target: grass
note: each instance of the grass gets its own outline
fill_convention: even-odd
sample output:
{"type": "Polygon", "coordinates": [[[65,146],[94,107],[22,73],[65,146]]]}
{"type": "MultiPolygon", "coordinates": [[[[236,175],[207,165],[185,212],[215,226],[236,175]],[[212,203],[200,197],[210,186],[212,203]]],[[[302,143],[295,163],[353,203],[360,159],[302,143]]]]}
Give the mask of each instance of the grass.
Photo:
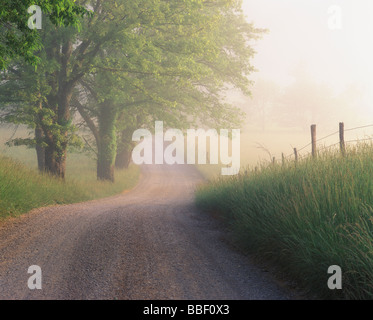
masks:
{"type": "Polygon", "coordinates": [[[373,145],[361,144],[349,149],[347,157],[341,157],[339,153],[331,151],[319,155],[317,159],[308,159],[301,161],[295,166],[294,161],[281,165],[263,165],[259,171],[248,170],[248,174],[216,179],[203,186],[197,191],[196,198],[197,205],[205,210],[217,213],[229,225],[239,244],[247,251],[278,266],[310,293],[322,298],[345,299],[373,299],[373,145]],[[326,284],[331,275],[326,272],[331,265],[338,265],[342,268],[343,290],[330,290],[326,284]]]}
{"type": "Polygon", "coordinates": [[[19,161],[6,157],[0,155],[0,220],[12,216],[17,216],[34,208],[57,204],[64,204],[73,203],[106,197],[120,193],[135,186],[139,178],[139,168],[132,164],[129,169],[116,172],[116,183],[97,181],[95,175],[96,169],[94,160],[83,154],[70,154],[68,158],[67,167],[66,181],[64,182],[47,174],[39,174],[36,169],[36,163],[34,151],[27,149],[17,149],[15,158],[23,156],[24,161],[19,161]]]}

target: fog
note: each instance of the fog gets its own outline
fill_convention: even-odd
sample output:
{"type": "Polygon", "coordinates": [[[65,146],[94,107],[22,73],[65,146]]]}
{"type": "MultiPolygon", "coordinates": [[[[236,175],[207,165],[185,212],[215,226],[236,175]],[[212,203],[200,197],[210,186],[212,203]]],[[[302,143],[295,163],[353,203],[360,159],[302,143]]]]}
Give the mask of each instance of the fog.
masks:
{"type": "MultiPolygon", "coordinates": [[[[373,9],[373,1],[366,0],[243,0],[243,9],[248,21],[253,23],[255,27],[269,30],[262,38],[249,44],[257,50],[251,64],[258,70],[249,77],[255,82],[251,89],[252,96],[248,97],[235,90],[230,91],[228,101],[246,111],[247,116],[243,124],[241,139],[241,163],[255,165],[262,160],[281,159],[283,153],[291,157],[294,148],[302,149],[301,155],[307,155],[311,147],[301,148],[310,143],[310,124],[317,124],[317,139],[337,131],[339,122],[344,122],[347,129],[373,124],[373,40],[371,34],[373,30],[373,20],[371,16],[373,9]]],[[[12,137],[27,136],[29,132],[19,130],[15,136],[12,130],[4,130],[0,135],[1,149],[2,154],[10,151],[2,144],[12,137]]],[[[373,135],[373,127],[346,132],[346,140],[362,139],[373,135]]],[[[317,147],[329,146],[338,142],[338,136],[334,135],[320,142],[317,147]]]]}
{"type": "MultiPolygon", "coordinates": [[[[368,0],[349,1],[307,0],[254,0],[243,0],[243,7],[248,20],[254,22],[256,26],[269,29],[269,33],[256,45],[257,55],[253,64],[259,69],[261,77],[270,78],[281,84],[287,84],[293,80],[292,71],[299,62],[304,63],[317,81],[326,83],[339,92],[351,84],[357,84],[364,88],[367,95],[365,102],[373,98],[372,92],[373,86],[373,41],[372,37],[373,23],[371,16],[373,9],[373,3],[368,0]],[[330,30],[328,23],[332,15],[327,13],[332,4],[338,4],[342,10],[342,21],[341,29],[330,30]]],[[[369,114],[373,115],[372,109],[369,114]]]]}
{"type": "MultiPolygon", "coordinates": [[[[338,122],[344,122],[347,128],[365,125],[373,123],[373,40],[372,36],[373,24],[371,17],[373,10],[373,2],[368,0],[353,1],[349,0],[243,0],[243,8],[248,20],[258,27],[268,29],[268,33],[254,45],[257,53],[252,63],[258,71],[251,78],[256,81],[252,91],[252,98],[246,98],[236,93],[231,95],[231,100],[245,110],[248,116],[244,127],[245,139],[242,143],[243,153],[250,156],[249,162],[253,164],[259,159],[268,159],[268,153],[257,148],[258,144],[267,148],[276,157],[281,156],[281,152],[291,153],[293,147],[300,147],[310,142],[309,126],[313,123],[318,125],[318,138],[338,130],[338,122]]],[[[365,137],[373,133],[369,128],[348,133],[348,139],[365,137]]],[[[322,141],[327,145],[338,141],[336,137],[322,141]]]]}

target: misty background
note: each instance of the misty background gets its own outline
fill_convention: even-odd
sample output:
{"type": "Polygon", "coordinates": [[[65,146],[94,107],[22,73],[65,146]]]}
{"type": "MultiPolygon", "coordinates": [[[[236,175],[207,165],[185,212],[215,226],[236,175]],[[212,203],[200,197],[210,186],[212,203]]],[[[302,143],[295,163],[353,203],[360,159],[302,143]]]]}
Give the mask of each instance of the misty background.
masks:
{"type": "MultiPolygon", "coordinates": [[[[281,160],[281,152],[291,156],[293,147],[301,148],[310,142],[310,124],[317,124],[317,139],[339,130],[338,123],[345,122],[345,128],[368,125],[373,123],[373,39],[371,33],[373,29],[373,21],[371,17],[373,10],[373,2],[366,0],[353,1],[349,0],[259,0],[243,0],[243,8],[248,20],[257,27],[269,29],[267,34],[253,45],[257,53],[252,63],[258,71],[251,76],[255,82],[251,98],[245,97],[236,92],[232,92],[228,99],[247,112],[247,116],[242,134],[242,162],[254,165],[259,161],[271,159],[264,147],[277,159],[281,160]],[[329,29],[330,19],[334,17],[329,11],[335,4],[341,8],[342,18],[341,29],[329,29]]],[[[366,128],[346,133],[346,140],[361,139],[373,135],[373,130],[366,128]]],[[[325,146],[338,142],[338,135],[322,141],[325,146]]],[[[310,147],[304,150],[303,155],[310,151],[310,147]]]]}
{"type": "MultiPolygon", "coordinates": [[[[243,0],[243,9],[248,21],[253,23],[257,28],[264,28],[269,31],[260,39],[251,44],[257,52],[252,62],[257,71],[249,76],[253,82],[251,97],[246,97],[237,90],[230,91],[227,100],[243,110],[247,115],[242,128],[241,141],[241,165],[249,164],[253,166],[262,161],[269,161],[274,157],[280,162],[282,153],[291,158],[294,147],[301,148],[310,143],[310,124],[317,124],[317,139],[338,131],[338,122],[345,122],[345,129],[373,124],[373,40],[371,34],[373,27],[371,16],[373,9],[373,2],[366,0],[243,0]],[[333,30],[328,27],[332,15],[329,10],[336,5],[341,8],[342,17],[340,29],[333,30]]],[[[10,153],[17,158],[18,151],[4,146],[4,142],[11,138],[14,132],[8,133],[10,125],[0,128],[0,151],[5,154],[10,153]]],[[[362,129],[346,132],[346,140],[362,139],[373,135],[373,128],[362,129]]],[[[338,142],[338,136],[335,135],[322,141],[317,147],[327,146],[338,142]]],[[[14,136],[24,136],[25,132],[21,127],[14,136]]],[[[311,146],[301,151],[301,156],[310,152],[311,146]]],[[[19,159],[23,158],[23,151],[19,151],[19,159]]]]}

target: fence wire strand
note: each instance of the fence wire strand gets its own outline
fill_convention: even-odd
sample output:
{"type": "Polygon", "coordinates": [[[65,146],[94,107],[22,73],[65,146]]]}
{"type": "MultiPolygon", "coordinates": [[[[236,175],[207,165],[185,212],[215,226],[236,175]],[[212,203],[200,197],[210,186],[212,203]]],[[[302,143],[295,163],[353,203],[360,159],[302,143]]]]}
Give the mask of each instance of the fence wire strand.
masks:
{"type": "MultiPolygon", "coordinates": [[[[346,129],[344,129],[344,132],[347,132],[365,128],[372,127],[373,127],[373,124],[369,124],[371,125],[367,125],[346,129]]],[[[316,140],[315,142],[319,142],[324,140],[339,133],[339,131],[336,131],[316,140]]],[[[297,149],[298,155],[298,159],[301,159],[305,157],[300,155],[299,152],[303,150],[312,145],[312,142],[311,142],[299,149],[297,149]]],[[[345,141],[346,144],[351,143],[363,141],[373,140],[373,138],[367,138],[363,139],[360,139],[345,141]]],[[[324,148],[319,149],[319,151],[325,150],[325,149],[333,147],[341,143],[339,142],[334,144],[327,146],[322,147],[324,148]]],[[[294,153],[284,156],[285,159],[287,159],[294,156],[294,153]]],[[[306,156],[310,155],[310,151],[309,153],[308,151],[306,156]]]]}
{"type": "Polygon", "coordinates": [[[373,127],[373,124],[369,125],[368,125],[352,128],[343,130],[346,132],[347,131],[351,131],[355,130],[369,127],[373,127]]]}

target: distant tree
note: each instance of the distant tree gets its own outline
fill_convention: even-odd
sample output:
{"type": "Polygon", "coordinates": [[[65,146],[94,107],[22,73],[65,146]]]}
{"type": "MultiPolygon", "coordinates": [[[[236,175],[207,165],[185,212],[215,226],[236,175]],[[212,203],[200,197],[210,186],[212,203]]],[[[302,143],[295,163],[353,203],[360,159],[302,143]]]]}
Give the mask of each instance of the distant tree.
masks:
{"type": "Polygon", "coordinates": [[[303,67],[300,67],[296,70],[294,82],[288,86],[284,88],[283,93],[278,101],[277,107],[275,111],[276,117],[279,123],[284,126],[300,127],[307,131],[311,124],[330,125],[334,116],[338,114],[338,98],[330,87],[323,83],[319,83],[310,76],[303,67]]]}
{"type": "Polygon", "coordinates": [[[274,111],[278,105],[281,92],[281,88],[273,81],[260,78],[254,83],[252,89],[251,98],[248,102],[246,107],[248,115],[250,119],[250,123],[260,126],[262,130],[265,130],[268,122],[273,123],[273,115],[274,111]]]}

